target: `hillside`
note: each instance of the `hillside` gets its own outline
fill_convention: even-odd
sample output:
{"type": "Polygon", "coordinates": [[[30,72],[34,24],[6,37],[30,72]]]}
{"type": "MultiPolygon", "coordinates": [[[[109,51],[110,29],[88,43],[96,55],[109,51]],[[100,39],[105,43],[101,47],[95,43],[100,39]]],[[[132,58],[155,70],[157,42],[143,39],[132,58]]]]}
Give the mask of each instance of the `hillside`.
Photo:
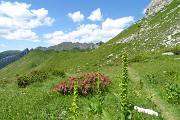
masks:
{"type": "Polygon", "coordinates": [[[133,51],[139,51],[137,52],[146,51],[150,51],[159,50],[163,48],[170,47],[178,46],[180,43],[180,33],[179,29],[180,25],[179,23],[180,19],[180,8],[179,10],[180,5],[180,1],[178,0],[174,0],[174,1],[157,13],[153,15],[148,16],[140,20],[130,27],[118,35],[107,43],[107,44],[112,45],[117,45],[123,43],[127,43],[129,44],[127,48],[128,50],[133,51]],[[129,46],[129,50],[128,48],[129,46]]]}
{"type": "Polygon", "coordinates": [[[4,59],[6,57],[15,55],[21,52],[17,50],[12,50],[10,51],[5,51],[0,53],[0,60],[4,59]]]}
{"type": "Polygon", "coordinates": [[[128,76],[129,80],[128,87],[128,100],[133,105],[153,110],[158,112],[158,116],[152,116],[144,113],[140,113],[135,110],[131,111],[132,119],[138,120],[142,119],[157,120],[161,119],[170,120],[180,120],[180,105],[179,101],[180,83],[180,38],[179,25],[180,17],[179,0],[173,0],[172,2],[157,13],[146,16],[98,48],[88,51],[79,52],[65,51],[57,52],[53,50],[34,50],[22,58],[0,70],[0,100],[0,112],[0,119],[13,119],[17,120],[22,119],[68,119],[72,115],[69,109],[73,101],[74,101],[73,94],[64,94],[60,92],[52,92],[56,85],[67,80],[69,76],[76,76],[94,71],[104,73],[110,78],[111,84],[107,91],[100,97],[103,110],[107,110],[109,115],[105,115],[101,112],[94,112],[100,109],[97,102],[97,98],[99,101],[99,94],[90,94],[85,96],[79,95],[78,96],[77,104],[79,108],[77,109],[78,113],[77,120],[100,120],[112,115],[114,119],[119,119],[122,114],[120,102],[119,98],[117,96],[119,93],[119,83],[122,73],[121,66],[122,68],[122,51],[126,51],[128,55],[128,76]],[[37,70],[47,73],[49,76],[41,81],[34,80],[33,83],[24,88],[20,88],[17,83],[17,78],[23,75],[32,75],[37,72],[37,70]],[[53,71],[57,72],[62,71],[66,74],[65,79],[57,75],[53,75],[53,71]],[[161,55],[166,52],[173,52],[171,56],[161,55]]]}
{"type": "Polygon", "coordinates": [[[22,51],[13,50],[7,51],[3,51],[5,52],[0,53],[0,69],[8,65],[8,64],[12,64],[11,63],[16,61],[17,60],[18,60],[30,52],[30,50],[28,49],[26,49],[22,51]]]}
{"type": "Polygon", "coordinates": [[[107,64],[108,59],[109,60],[108,56],[112,54],[113,54],[112,58],[112,62],[116,62],[116,57],[120,57],[119,56],[122,50],[127,50],[130,54],[130,58],[134,58],[132,57],[139,55],[144,54],[147,52],[155,53],[159,52],[163,52],[164,49],[179,49],[180,43],[179,20],[180,22],[179,6],[179,2],[175,0],[170,5],[166,7],[158,13],[153,16],[149,16],[142,19],[127,29],[122,32],[114,38],[103,45],[99,47],[99,49],[93,51],[80,54],[76,54],[72,56],[70,55],[61,56],[61,52],[59,55],[55,56],[56,58],[52,57],[50,61],[46,61],[48,62],[48,64],[44,64],[44,69],[49,67],[51,66],[60,67],[65,69],[69,69],[73,66],[76,67],[81,66],[85,66],[87,62],[88,63],[92,65],[94,64],[98,64],[99,59],[100,60],[102,65],[103,64],[107,64]],[[56,62],[57,63],[59,59],[57,58],[60,58],[60,60],[65,59],[65,61],[60,62],[57,66],[56,62]],[[170,26],[166,27],[168,26],[166,25],[172,25],[170,26]],[[75,61],[81,61],[79,62],[75,63],[77,62],[75,61]],[[73,58],[74,59],[69,59],[69,58],[73,58]],[[92,56],[90,57],[87,56],[92,56]],[[67,64],[64,63],[69,63],[67,64]],[[49,64],[50,66],[47,65],[49,64]]]}

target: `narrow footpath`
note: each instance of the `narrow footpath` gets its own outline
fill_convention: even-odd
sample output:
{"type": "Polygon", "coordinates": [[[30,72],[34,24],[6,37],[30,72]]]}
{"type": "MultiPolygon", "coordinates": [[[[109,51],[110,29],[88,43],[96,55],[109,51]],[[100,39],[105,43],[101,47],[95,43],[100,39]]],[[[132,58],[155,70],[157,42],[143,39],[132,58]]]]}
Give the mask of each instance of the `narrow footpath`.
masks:
{"type": "MultiPolygon", "coordinates": [[[[161,110],[161,113],[166,120],[179,120],[173,113],[171,110],[173,110],[172,106],[166,105],[167,102],[162,99],[161,100],[161,96],[160,98],[157,93],[154,89],[149,86],[149,83],[148,86],[146,82],[144,82],[144,86],[143,89],[147,94],[152,95],[152,99],[151,97],[152,102],[154,102],[154,103],[158,108],[159,109],[161,110]]],[[[138,83],[139,83],[140,79],[138,75],[132,67],[130,67],[128,68],[129,72],[129,75],[131,80],[133,80],[133,82],[138,83]]]]}

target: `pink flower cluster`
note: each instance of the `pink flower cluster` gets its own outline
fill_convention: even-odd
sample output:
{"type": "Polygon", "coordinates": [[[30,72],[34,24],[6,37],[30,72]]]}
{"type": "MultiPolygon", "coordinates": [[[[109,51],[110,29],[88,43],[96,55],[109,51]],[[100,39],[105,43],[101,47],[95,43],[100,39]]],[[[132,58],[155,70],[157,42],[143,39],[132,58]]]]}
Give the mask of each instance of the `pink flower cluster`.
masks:
{"type": "MultiPolygon", "coordinates": [[[[65,82],[65,81],[57,85],[56,86],[53,90],[53,91],[57,91],[65,94],[72,93],[74,88],[74,82],[77,82],[78,86],[78,90],[79,94],[86,95],[90,93],[94,93],[93,92],[98,90],[97,85],[98,77],[98,73],[92,72],[88,74],[83,74],[77,77],[70,77],[68,78],[68,82],[65,82]]],[[[107,86],[109,86],[111,82],[109,78],[110,77],[108,77],[104,74],[100,74],[100,84],[99,88],[101,91],[105,91],[107,88],[107,86]]]]}

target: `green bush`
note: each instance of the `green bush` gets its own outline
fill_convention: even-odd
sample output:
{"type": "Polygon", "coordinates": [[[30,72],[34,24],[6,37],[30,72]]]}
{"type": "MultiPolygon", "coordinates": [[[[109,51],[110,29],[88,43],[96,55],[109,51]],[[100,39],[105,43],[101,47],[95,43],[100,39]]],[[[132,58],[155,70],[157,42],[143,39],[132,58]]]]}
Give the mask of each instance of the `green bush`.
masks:
{"type": "Polygon", "coordinates": [[[57,70],[53,70],[51,71],[52,75],[57,76],[61,76],[59,77],[65,78],[66,75],[64,71],[57,70]]]}
{"type": "Polygon", "coordinates": [[[17,77],[17,83],[19,87],[24,88],[31,84],[35,82],[39,82],[37,81],[41,82],[45,80],[46,78],[47,80],[48,74],[44,71],[39,71],[35,70],[30,73],[24,76],[17,77]]]}
{"type": "Polygon", "coordinates": [[[143,57],[140,55],[135,55],[137,56],[132,56],[134,57],[130,58],[129,62],[139,62],[143,61],[143,57]]]}
{"type": "Polygon", "coordinates": [[[31,82],[27,76],[19,76],[21,77],[17,77],[17,83],[19,87],[24,88],[31,84],[31,82]]]}

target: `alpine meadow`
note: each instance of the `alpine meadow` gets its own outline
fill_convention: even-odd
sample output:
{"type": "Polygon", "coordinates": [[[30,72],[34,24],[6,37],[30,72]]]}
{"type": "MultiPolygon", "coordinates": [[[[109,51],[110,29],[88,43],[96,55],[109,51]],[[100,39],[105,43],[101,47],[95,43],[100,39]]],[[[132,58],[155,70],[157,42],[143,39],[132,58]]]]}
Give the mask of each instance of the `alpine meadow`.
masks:
{"type": "MultiPolygon", "coordinates": [[[[0,120],[180,120],[180,0],[152,0],[146,11],[146,16],[121,32],[116,36],[105,43],[101,42],[95,44],[65,43],[47,48],[39,48],[31,50],[19,59],[0,69],[0,120]],[[161,9],[154,11],[155,7],[153,5],[162,3],[167,2],[161,9]],[[67,46],[67,49],[62,49],[67,46]]],[[[13,55],[18,54],[20,51],[14,51],[13,55]]]]}

